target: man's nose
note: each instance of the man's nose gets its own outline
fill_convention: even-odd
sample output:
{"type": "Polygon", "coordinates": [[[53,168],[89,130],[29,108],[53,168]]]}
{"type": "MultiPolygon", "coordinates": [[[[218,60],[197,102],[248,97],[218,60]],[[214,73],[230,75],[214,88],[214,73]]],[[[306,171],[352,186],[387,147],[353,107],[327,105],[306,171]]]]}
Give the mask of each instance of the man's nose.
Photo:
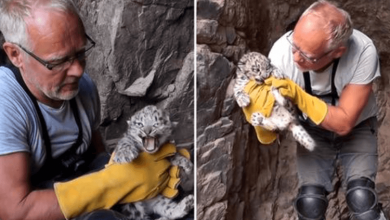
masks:
{"type": "Polygon", "coordinates": [[[71,64],[67,71],[67,75],[69,76],[73,76],[79,78],[80,78],[84,72],[85,66],[85,61],[81,61],[78,59],[74,59],[71,64]]]}
{"type": "Polygon", "coordinates": [[[293,54],[293,58],[294,62],[298,63],[302,63],[304,60],[303,58],[298,50],[294,50],[293,48],[292,52],[293,54]]]}

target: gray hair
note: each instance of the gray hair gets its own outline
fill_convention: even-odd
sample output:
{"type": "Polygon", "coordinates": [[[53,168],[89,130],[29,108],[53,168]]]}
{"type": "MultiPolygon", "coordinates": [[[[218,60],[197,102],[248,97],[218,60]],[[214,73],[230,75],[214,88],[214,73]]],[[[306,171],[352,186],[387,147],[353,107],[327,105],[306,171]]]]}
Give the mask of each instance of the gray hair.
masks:
{"type": "Polygon", "coordinates": [[[37,7],[42,7],[63,12],[70,12],[78,16],[79,16],[78,12],[72,1],[73,0],[1,0],[0,5],[0,29],[6,41],[23,45],[28,48],[30,48],[29,37],[27,33],[27,27],[25,19],[31,16],[33,10],[37,7]]]}
{"type": "Polygon", "coordinates": [[[353,25],[349,13],[342,9],[338,7],[335,4],[325,0],[319,0],[311,5],[302,15],[302,17],[308,14],[314,14],[320,17],[325,21],[327,21],[325,28],[327,29],[330,36],[328,45],[328,49],[331,50],[341,45],[346,45],[350,36],[352,35],[353,29],[353,25]],[[341,20],[330,15],[326,13],[328,11],[322,10],[325,6],[329,6],[336,10],[340,14],[342,18],[341,20]]]}

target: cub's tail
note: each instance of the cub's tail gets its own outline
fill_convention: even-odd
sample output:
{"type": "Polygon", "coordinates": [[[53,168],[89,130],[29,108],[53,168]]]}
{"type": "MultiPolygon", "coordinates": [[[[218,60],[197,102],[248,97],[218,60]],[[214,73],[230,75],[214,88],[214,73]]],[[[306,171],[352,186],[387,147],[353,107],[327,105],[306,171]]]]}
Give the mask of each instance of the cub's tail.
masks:
{"type": "Polygon", "coordinates": [[[315,142],[303,127],[299,124],[292,123],[290,126],[290,131],[291,131],[294,138],[296,140],[307,149],[310,151],[313,151],[315,147],[315,142]]]}

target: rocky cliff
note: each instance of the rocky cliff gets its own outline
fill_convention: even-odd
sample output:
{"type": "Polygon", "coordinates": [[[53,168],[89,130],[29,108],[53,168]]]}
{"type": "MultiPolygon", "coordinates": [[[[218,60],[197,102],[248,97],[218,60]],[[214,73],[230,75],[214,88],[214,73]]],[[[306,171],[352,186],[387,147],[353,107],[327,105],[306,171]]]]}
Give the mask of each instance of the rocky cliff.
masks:
{"type": "Polygon", "coordinates": [[[170,113],[173,121],[178,122],[177,128],[174,135],[178,146],[193,148],[194,96],[194,2],[190,0],[125,0],[113,1],[99,0],[95,1],[73,0],[79,9],[86,28],[86,32],[97,42],[96,47],[88,59],[87,70],[97,84],[101,100],[102,125],[101,130],[108,145],[112,145],[124,132],[127,126],[126,121],[133,113],[148,104],[155,104],[159,107],[167,109],[170,113]]]}
{"type": "MultiPolygon", "coordinates": [[[[309,0],[197,0],[197,17],[196,21],[197,51],[196,57],[197,65],[197,187],[198,194],[197,211],[198,220],[236,220],[240,219],[251,220],[289,220],[296,219],[292,204],[298,189],[298,182],[296,173],[295,154],[296,147],[292,138],[288,135],[281,137],[281,141],[270,146],[263,146],[258,143],[253,128],[247,123],[232,97],[232,84],[237,61],[246,51],[257,51],[267,55],[273,43],[287,30],[291,29],[302,12],[314,1],[309,0]]],[[[390,159],[388,146],[390,141],[389,127],[390,123],[388,98],[389,100],[390,40],[390,2],[383,0],[369,2],[361,0],[338,0],[339,5],[350,12],[355,27],[370,36],[377,47],[380,57],[382,78],[375,83],[374,90],[380,109],[378,118],[381,123],[379,133],[379,167],[376,185],[380,200],[389,214],[390,185],[389,178],[390,159]]],[[[336,189],[329,197],[330,201],[326,219],[337,220],[348,218],[341,178],[341,171],[339,170],[334,181],[336,189]]]]}

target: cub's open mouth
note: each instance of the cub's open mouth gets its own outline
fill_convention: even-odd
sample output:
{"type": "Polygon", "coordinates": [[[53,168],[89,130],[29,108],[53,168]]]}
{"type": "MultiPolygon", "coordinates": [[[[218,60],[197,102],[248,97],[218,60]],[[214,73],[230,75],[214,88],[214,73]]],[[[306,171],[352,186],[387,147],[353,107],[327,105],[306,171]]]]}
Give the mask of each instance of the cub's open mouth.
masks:
{"type": "Polygon", "coordinates": [[[157,139],[150,137],[147,137],[143,138],[143,146],[145,151],[149,153],[155,153],[158,149],[159,144],[157,139]]]}

